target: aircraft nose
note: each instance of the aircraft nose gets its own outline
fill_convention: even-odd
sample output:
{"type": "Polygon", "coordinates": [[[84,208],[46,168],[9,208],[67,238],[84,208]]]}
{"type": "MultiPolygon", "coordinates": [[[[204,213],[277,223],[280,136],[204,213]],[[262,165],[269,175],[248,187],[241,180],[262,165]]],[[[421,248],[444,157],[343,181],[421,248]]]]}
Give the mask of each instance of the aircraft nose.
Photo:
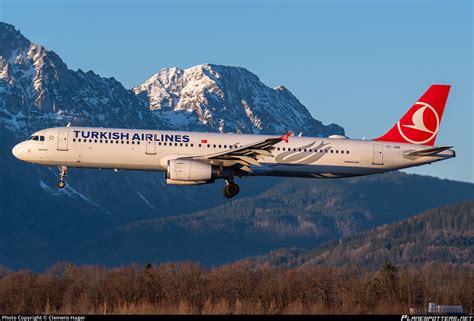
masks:
{"type": "Polygon", "coordinates": [[[12,153],[16,158],[21,160],[24,153],[25,148],[23,143],[18,143],[20,144],[15,145],[12,150],[12,153]]]}

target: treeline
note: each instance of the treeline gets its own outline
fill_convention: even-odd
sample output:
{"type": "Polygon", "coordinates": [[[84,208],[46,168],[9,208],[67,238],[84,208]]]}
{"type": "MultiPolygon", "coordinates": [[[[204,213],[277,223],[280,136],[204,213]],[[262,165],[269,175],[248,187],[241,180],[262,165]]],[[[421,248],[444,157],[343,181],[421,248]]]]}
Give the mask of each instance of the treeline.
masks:
{"type": "Polygon", "coordinates": [[[109,269],[97,266],[75,266],[67,263],[57,264],[41,274],[24,271],[11,272],[4,269],[0,271],[0,314],[72,313],[83,314],[146,313],[215,314],[268,314],[335,313],[348,314],[371,313],[407,313],[410,307],[426,307],[429,302],[464,305],[469,310],[474,307],[474,268],[446,264],[442,265],[427,265],[419,269],[400,270],[387,263],[374,273],[353,267],[337,268],[306,266],[291,269],[270,267],[257,267],[245,261],[212,269],[191,263],[184,263],[140,266],[136,265],[109,269]]]}
{"type": "Polygon", "coordinates": [[[304,264],[332,266],[357,265],[372,270],[376,270],[385,262],[391,262],[399,267],[407,267],[422,266],[428,262],[441,262],[457,264],[474,264],[474,225],[474,201],[466,201],[443,207],[432,209],[420,215],[398,222],[383,226],[342,239],[329,242],[312,250],[303,251],[282,249],[274,251],[265,256],[254,258],[258,263],[279,264],[291,264],[295,266],[304,264]]]}

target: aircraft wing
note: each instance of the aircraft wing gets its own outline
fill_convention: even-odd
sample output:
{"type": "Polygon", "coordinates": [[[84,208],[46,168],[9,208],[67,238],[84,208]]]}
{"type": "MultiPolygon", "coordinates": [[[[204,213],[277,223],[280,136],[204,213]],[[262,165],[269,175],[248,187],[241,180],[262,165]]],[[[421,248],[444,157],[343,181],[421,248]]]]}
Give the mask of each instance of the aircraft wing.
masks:
{"type": "Polygon", "coordinates": [[[450,148],[452,148],[452,146],[441,146],[443,147],[438,147],[425,149],[416,151],[413,151],[406,154],[409,156],[431,156],[441,152],[450,148]]]}
{"type": "Polygon", "coordinates": [[[272,137],[249,144],[248,145],[236,148],[231,148],[221,152],[205,155],[192,157],[191,159],[206,162],[215,165],[226,167],[230,167],[234,166],[239,169],[245,172],[252,173],[252,171],[249,166],[251,165],[262,166],[259,162],[262,158],[275,156],[270,152],[274,149],[274,145],[282,141],[288,142],[288,137],[293,134],[289,132],[281,137],[272,137]]]}

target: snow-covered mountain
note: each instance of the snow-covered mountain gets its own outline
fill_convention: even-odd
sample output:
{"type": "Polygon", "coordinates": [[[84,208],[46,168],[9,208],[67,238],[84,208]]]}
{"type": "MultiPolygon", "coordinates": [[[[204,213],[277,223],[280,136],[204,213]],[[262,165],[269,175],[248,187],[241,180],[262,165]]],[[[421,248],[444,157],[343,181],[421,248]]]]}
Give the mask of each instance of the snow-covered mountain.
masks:
{"type": "Polygon", "coordinates": [[[9,24],[0,23],[0,121],[13,131],[31,132],[42,127],[53,126],[63,126],[71,121],[74,125],[95,126],[146,127],[156,128],[144,103],[135,96],[132,91],[126,89],[117,81],[113,78],[103,78],[91,71],[85,73],[80,69],[76,71],[70,70],[57,54],[52,51],[31,42],[9,24]]]}
{"type": "Polygon", "coordinates": [[[163,69],[141,85],[129,91],[113,78],[103,78],[91,71],[70,70],[56,53],[28,40],[10,24],[0,23],[0,121],[13,131],[31,132],[43,127],[64,125],[71,121],[74,125],[200,130],[227,132],[278,134],[290,130],[307,135],[325,136],[331,134],[343,134],[343,128],[333,124],[326,126],[314,119],[306,108],[283,85],[273,89],[263,84],[258,77],[244,68],[206,64],[182,70],[178,68],[163,69]]]}
{"type": "Polygon", "coordinates": [[[278,134],[289,130],[307,135],[326,136],[330,134],[344,134],[343,129],[335,124],[324,126],[321,122],[314,119],[309,112],[289,90],[281,86],[272,89],[261,82],[258,77],[244,68],[209,64],[204,64],[185,69],[173,68],[166,68],[161,70],[139,86],[132,89],[140,97],[146,101],[156,117],[170,127],[176,127],[193,130],[198,129],[212,131],[225,132],[278,134]]]}

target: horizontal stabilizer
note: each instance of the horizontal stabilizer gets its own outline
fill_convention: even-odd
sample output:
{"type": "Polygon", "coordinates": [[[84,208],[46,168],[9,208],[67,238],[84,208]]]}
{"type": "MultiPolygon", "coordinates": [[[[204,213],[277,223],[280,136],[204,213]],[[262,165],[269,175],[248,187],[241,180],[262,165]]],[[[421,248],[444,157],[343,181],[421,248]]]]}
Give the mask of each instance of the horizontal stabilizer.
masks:
{"type": "Polygon", "coordinates": [[[432,156],[437,154],[445,150],[452,148],[454,146],[443,146],[441,147],[429,148],[427,149],[409,152],[405,155],[412,156],[432,156]]]}

